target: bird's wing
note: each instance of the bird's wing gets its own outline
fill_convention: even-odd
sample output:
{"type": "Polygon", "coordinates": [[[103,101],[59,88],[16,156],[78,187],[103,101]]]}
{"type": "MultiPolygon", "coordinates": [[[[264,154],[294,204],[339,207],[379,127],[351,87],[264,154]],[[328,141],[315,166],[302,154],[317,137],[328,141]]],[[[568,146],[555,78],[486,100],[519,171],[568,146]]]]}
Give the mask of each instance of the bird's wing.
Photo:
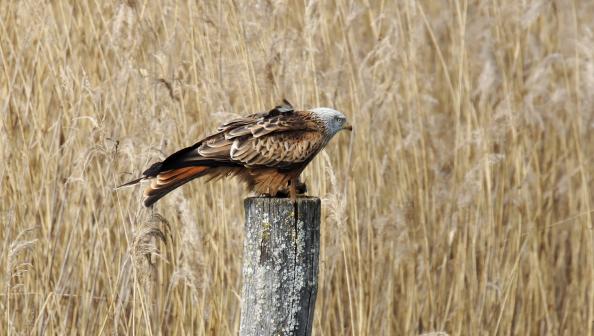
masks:
{"type": "Polygon", "coordinates": [[[285,168],[294,164],[306,162],[322,148],[325,142],[321,126],[316,120],[312,118],[310,112],[295,111],[287,106],[279,106],[267,113],[257,114],[234,120],[219,127],[220,133],[203,141],[197,149],[198,154],[202,157],[211,159],[226,158],[233,162],[249,167],[256,167],[260,166],[280,168],[285,168]]]}
{"type": "Polygon", "coordinates": [[[287,101],[285,99],[283,104],[279,105],[267,112],[261,113],[257,113],[234,119],[222,124],[218,128],[218,132],[227,132],[233,129],[239,128],[243,126],[252,125],[260,121],[264,121],[282,115],[287,116],[295,113],[295,111],[291,104],[287,101]]]}
{"type": "Polygon", "coordinates": [[[323,133],[317,131],[303,130],[292,131],[274,132],[266,135],[257,137],[251,136],[235,138],[231,147],[230,156],[233,161],[240,162],[245,166],[250,167],[256,167],[260,166],[280,168],[289,168],[294,165],[304,163],[310,160],[321,150],[325,143],[323,133]]]}

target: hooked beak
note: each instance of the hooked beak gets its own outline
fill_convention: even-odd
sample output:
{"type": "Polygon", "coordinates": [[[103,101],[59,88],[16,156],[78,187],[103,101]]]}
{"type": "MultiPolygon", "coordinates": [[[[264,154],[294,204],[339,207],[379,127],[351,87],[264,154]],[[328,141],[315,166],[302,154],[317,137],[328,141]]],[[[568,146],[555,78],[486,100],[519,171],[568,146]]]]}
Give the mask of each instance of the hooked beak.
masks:
{"type": "Polygon", "coordinates": [[[345,130],[352,131],[352,125],[347,122],[342,126],[342,130],[345,130]]]}

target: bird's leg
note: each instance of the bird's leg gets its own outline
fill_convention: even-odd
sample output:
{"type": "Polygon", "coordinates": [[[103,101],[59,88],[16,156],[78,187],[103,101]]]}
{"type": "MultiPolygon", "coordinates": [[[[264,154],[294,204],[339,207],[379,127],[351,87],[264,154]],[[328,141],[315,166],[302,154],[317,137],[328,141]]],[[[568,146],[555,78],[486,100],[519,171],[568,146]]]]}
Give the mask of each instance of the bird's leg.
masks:
{"type": "Polygon", "coordinates": [[[284,198],[289,197],[295,202],[297,195],[302,195],[307,193],[307,187],[305,183],[301,181],[299,177],[289,179],[289,180],[286,186],[282,188],[277,191],[274,197],[284,198]],[[292,194],[295,193],[295,196],[292,194]]]}
{"type": "Polygon", "coordinates": [[[297,184],[298,179],[297,177],[291,179],[289,184],[290,184],[289,188],[290,198],[293,203],[296,203],[297,193],[297,188],[296,184],[297,184]]]}
{"type": "Polygon", "coordinates": [[[298,194],[302,195],[307,193],[307,186],[304,181],[303,183],[299,177],[298,177],[296,182],[296,186],[297,194],[298,194]]]}

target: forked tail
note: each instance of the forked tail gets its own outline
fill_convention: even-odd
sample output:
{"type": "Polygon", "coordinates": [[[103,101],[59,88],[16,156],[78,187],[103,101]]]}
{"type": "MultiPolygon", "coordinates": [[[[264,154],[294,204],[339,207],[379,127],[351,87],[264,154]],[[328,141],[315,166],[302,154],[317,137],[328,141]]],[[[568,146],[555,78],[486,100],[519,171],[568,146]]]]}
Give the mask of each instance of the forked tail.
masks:
{"type": "Polygon", "coordinates": [[[145,197],[144,204],[147,208],[164,196],[178,187],[190,181],[195,178],[205,175],[207,172],[209,167],[205,166],[189,166],[191,167],[186,167],[167,170],[158,173],[156,177],[152,179],[149,186],[145,190],[144,195],[145,197]]]}
{"type": "Polygon", "coordinates": [[[170,192],[195,178],[201,177],[207,173],[209,168],[208,166],[191,166],[169,169],[161,171],[162,166],[162,162],[154,164],[144,172],[142,177],[133,180],[116,187],[116,189],[134,185],[146,180],[150,180],[150,185],[144,190],[144,205],[148,207],[170,192]]]}
{"type": "Polygon", "coordinates": [[[118,186],[117,188],[135,185],[141,181],[150,180],[150,185],[145,189],[144,196],[144,205],[148,207],[170,192],[193,179],[197,178],[206,174],[214,163],[197,156],[193,151],[194,147],[188,147],[177,152],[169,157],[165,161],[155,163],[143,172],[143,176],[139,178],[118,186]]]}

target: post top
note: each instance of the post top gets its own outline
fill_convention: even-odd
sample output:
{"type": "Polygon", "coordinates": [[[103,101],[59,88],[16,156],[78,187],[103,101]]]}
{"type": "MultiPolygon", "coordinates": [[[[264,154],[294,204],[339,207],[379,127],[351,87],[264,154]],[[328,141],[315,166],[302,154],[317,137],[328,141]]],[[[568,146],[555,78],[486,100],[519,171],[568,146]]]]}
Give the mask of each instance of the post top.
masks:
{"type": "MultiPolygon", "coordinates": [[[[267,196],[252,196],[250,197],[246,197],[244,200],[245,203],[259,203],[263,202],[267,203],[286,204],[293,204],[290,198],[271,197],[267,196]]],[[[320,198],[313,196],[298,196],[296,201],[299,203],[320,203],[320,198]]]]}

